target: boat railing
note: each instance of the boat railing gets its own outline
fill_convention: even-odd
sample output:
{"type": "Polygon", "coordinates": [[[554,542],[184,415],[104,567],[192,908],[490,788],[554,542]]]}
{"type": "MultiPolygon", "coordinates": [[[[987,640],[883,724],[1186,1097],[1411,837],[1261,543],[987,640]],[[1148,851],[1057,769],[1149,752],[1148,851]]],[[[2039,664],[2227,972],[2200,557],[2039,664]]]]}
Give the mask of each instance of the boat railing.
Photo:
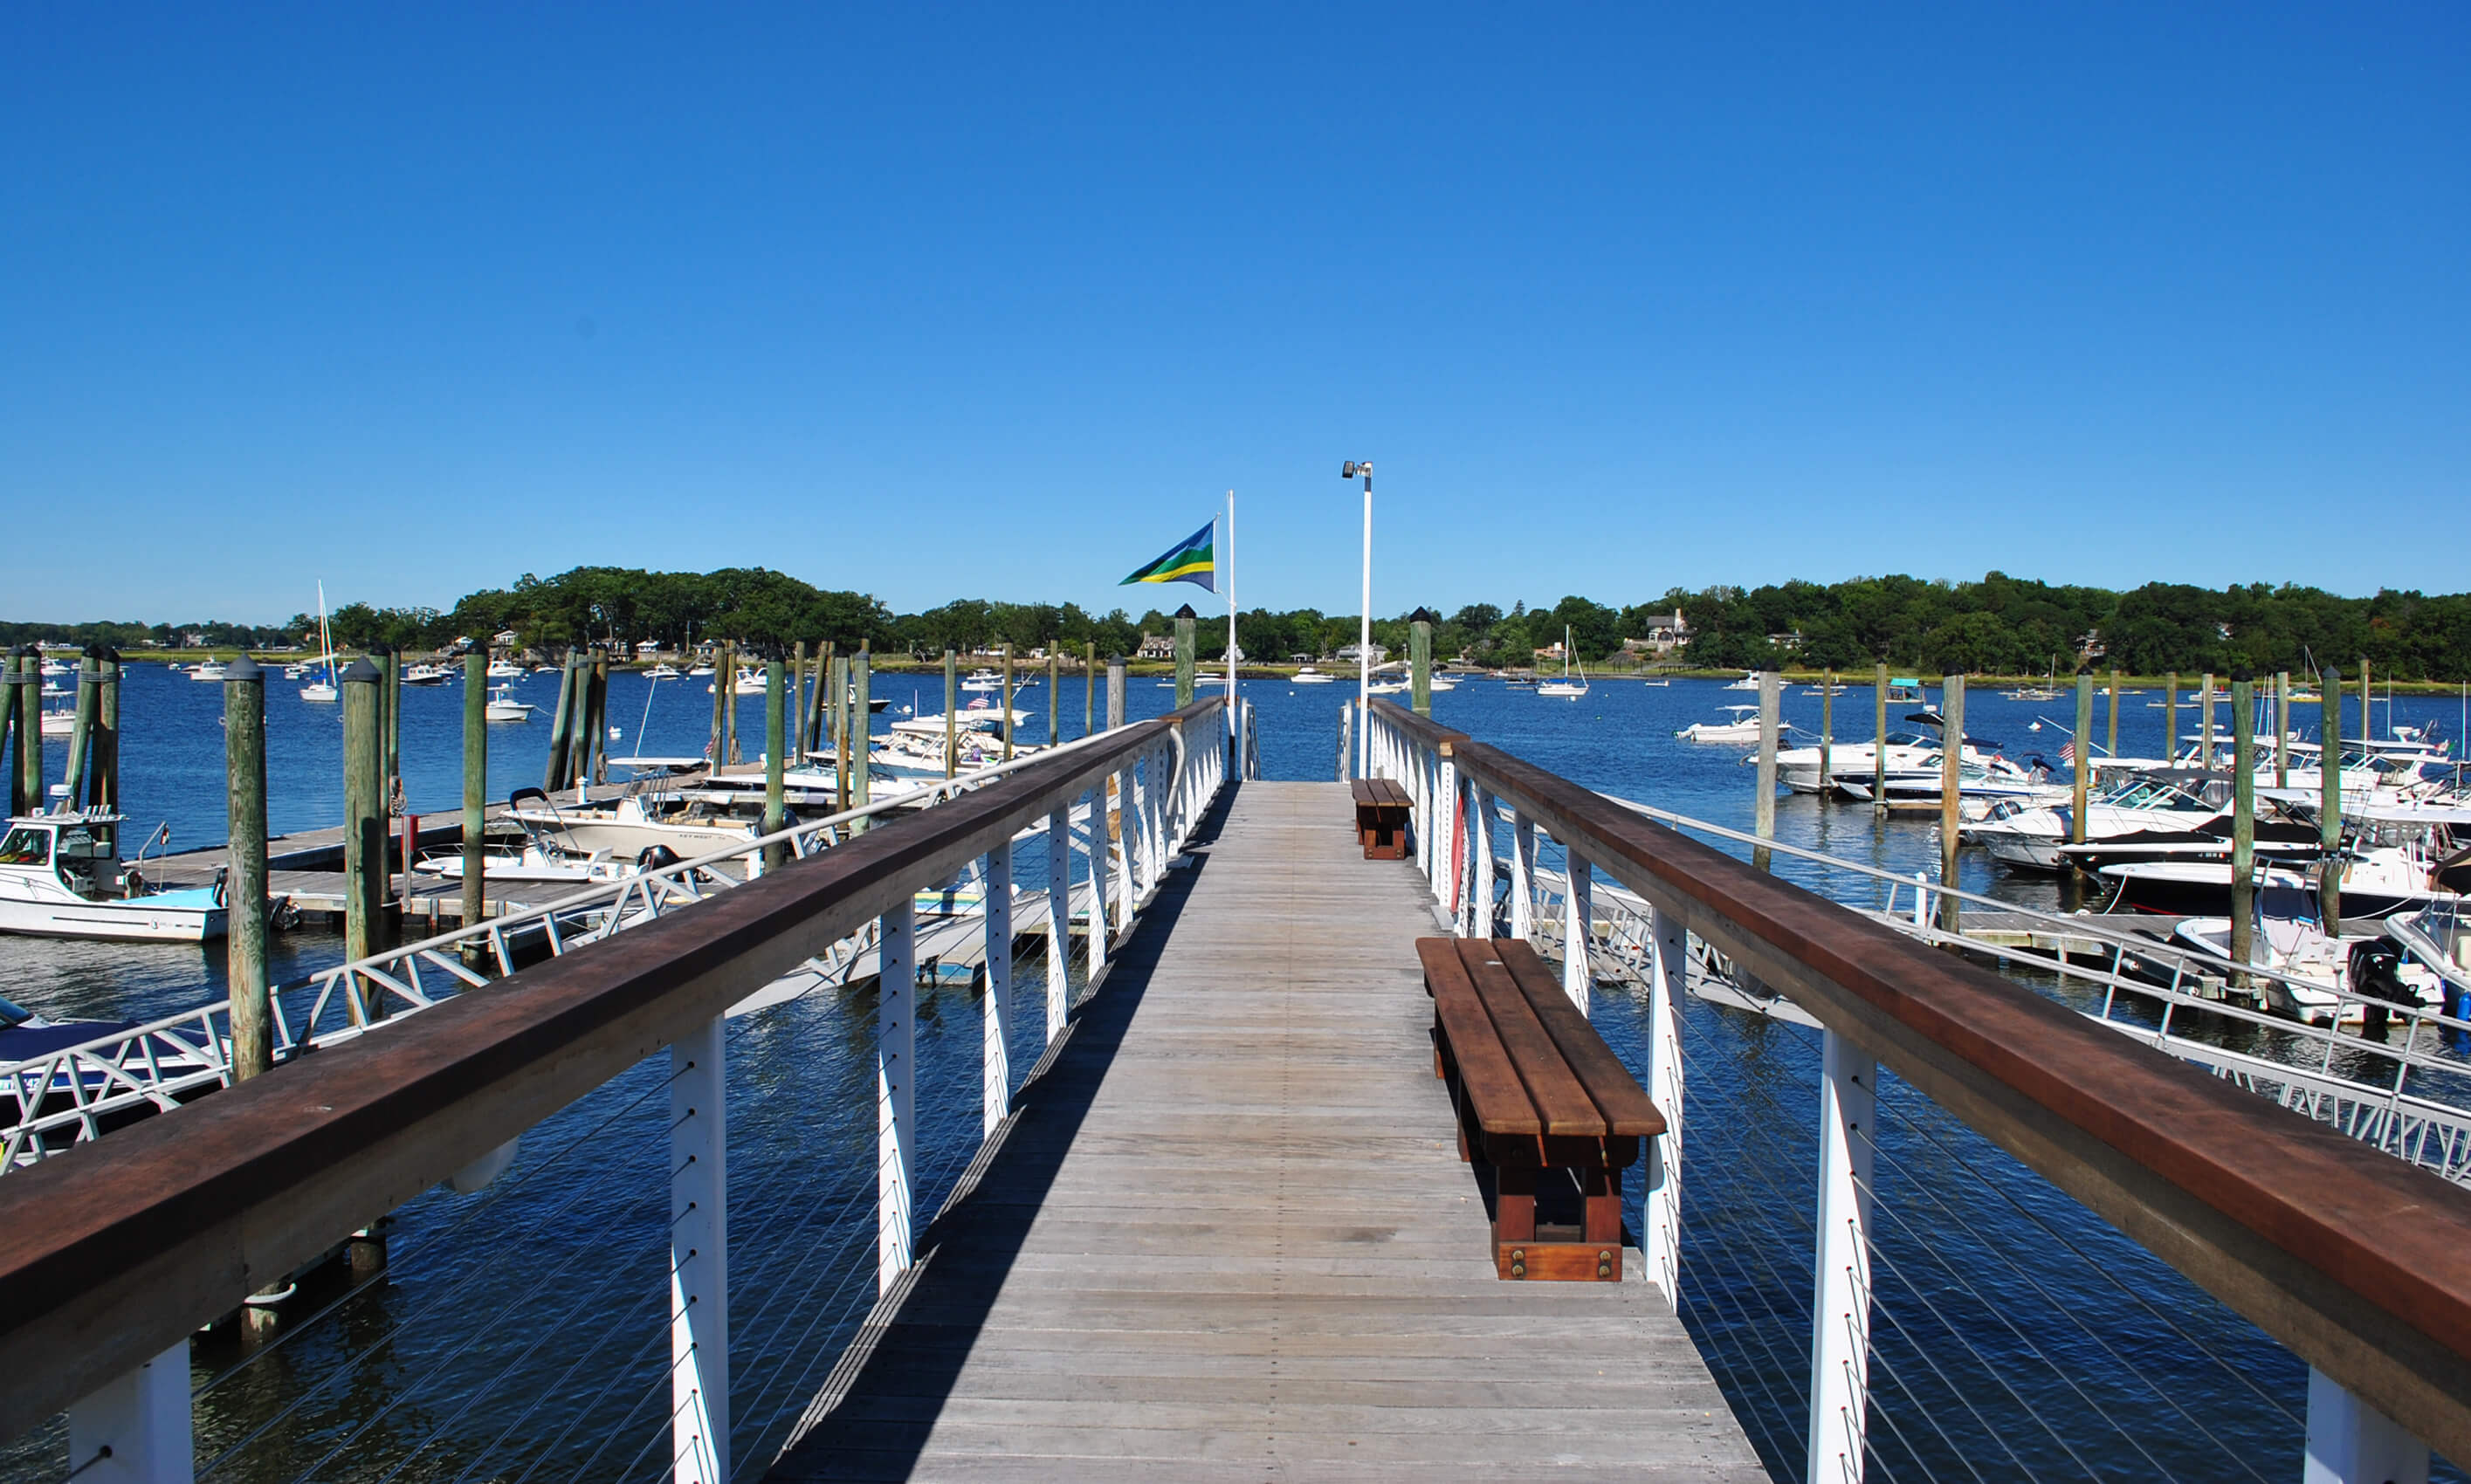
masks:
{"type": "MultiPolygon", "coordinates": [[[[319,970],[271,988],[272,1048],[278,1064],[341,1044],[515,972],[519,960],[544,953],[553,957],[662,917],[738,883],[737,871],[759,876],[767,847],[777,844],[794,860],[835,846],[887,816],[936,807],[1009,777],[1041,760],[1033,756],[906,789],[862,806],[731,843],[696,857],[578,888],[551,901],[319,970]]],[[[227,998],[0,1067],[0,1095],[14,1094],[14,1106],[0,1106],[0,1176],[57,1155],[133,1116],[168,1109],[234,1080],[227,998]]],[[[1101,745],[1113,734],[1101,733],[1059,745],[1056,755],[1101,745]]]]}
{"type": "Polygon", "coordinates": [[[2425,1477],[2427,1449],[2471,1457],[2471,1191],[2172,1057],[1972,961],[1814,893],[1601,794],[1378,700],[1368,711],[1373,771],[1407,788],[1421,825],[1411,852],[1452,932],[1562,940],[1565,989],[1584,1011],[1637,1018],[1642,1079],[1671,1127],[1651,1151],[1640,1218],[1646,1271],[1693,1326],[1773,1471],[1818,1480],[1855,1478],[1891,1457],[1978,1473],[1983,1460],[2072,1452],[2077,1428],[2107,1429],[2160,1474],[2262,1473],[2237,1445],[2215,1438],[2178,1367],[2244,1399],[2305,1446],[2314,1478],[2425,1477]],[[1645,906],[1644,1002],[1599,1002],[1596,882],[1606,877],[1645,906]],[[1809,1042],[1778,1017],[1732,1016],[1688,994],[1693,965],[1712,955],[1819,1027],[1809,1042]],[[1541,852],[1557,845],[1564,863],[1557,935],[1541,922],[1541,852]],[[2257,1340],[2243,1317],[2308,1368],[2303,1403],[2291,1366],[2224,1353],[2257,1340]],[[1816,1101],[1797,1114],[1758,1089],[1791,1071],[1816,1101]],[[2123,1384],[2141,1388],[2136,1415],[2177,1418],[2172,1438],[2124,1421],[2123,1384]],[[2121,1268],[2186,1284],[2157,1302],[2121,1268]]]}
{"type": "MultiPolygon", "coordinates": [[[[838,943],[872,930],[882,968],[875,992],[876,1166],[872,1290],[891,1290],[912,1267],[920,1229],[919,1017],[912,899],[975,860],[987,883],[984,1030],[966,1092],[978,1142],[1007,1128],[1020,1073],[1006,1041],[1017,1021],[1032,1036],[1041,1005],[1015,994],[1011,908],[1015,840],[1027,828],[1042,831],[1048,901],[1067,902],[1076,856],[1094,891],[1078,983],[1089,994],[1228,779],[1234,731],[1222,696],[1061,747],[726,891],[663,914],[620,941],[578,945],[377,1034],[341,1042],[166,1116],[140,1120],[72,1157],[20,1170],[0,1190],[14,1219],[0,1224],[0,1436],[15,1437],[67,1408],[68,1477],[108,1457],[113,1478],[192,1476],[189,1335],[440,1181],[486,1183],[521,1134],[668,1049],[667,1074],[630,1096],[667,1095],[668,1306],[639,1340],[671,1354],[652,1381],[669,1402],[623,1428],[639,1463],[667,1448],[678,1478],[729,1479],[732,1366],[725,1108],[778,1091],[727,1079],[726,1008],[838,943]]],[[[315,1456],[283,1450],[284,1407],[200,1471],[211,1474],[258,1446],[285,1476],[322,1476],[389,1408],[365,1398],[369,1415],[305,1440],[315,1456]]],[[[561,1444],[613,1384],[640,1385],[642,1368],[609,1354],[610,1377],[544,1387],[516,1424],[554,1402],[561,1444]]],[[[1071,1017],[1070,934],[1053,925],[1042,1005],[1049,1054],[1071,1017]]],[[[788,1382],[765,1393],[791,1423],[805,1396],[780,1405],[812,1357],[789,1344],[788,1382]]],[[[777,1212],[743,1190],[765,1223],[806,1208],[794,1190],[777,1212]]],[[[785,1354],[771,1348],[734,1368],[742,1387],[755,1364],[785,1354]]],[[[646,900],[634,881],[597,901],[646,900]]],[[[570,1194],[539,1219],[572,1221],[570,1194]]],[[[773,1295],[746,1295],[759,1318],[773,1295]]]]}

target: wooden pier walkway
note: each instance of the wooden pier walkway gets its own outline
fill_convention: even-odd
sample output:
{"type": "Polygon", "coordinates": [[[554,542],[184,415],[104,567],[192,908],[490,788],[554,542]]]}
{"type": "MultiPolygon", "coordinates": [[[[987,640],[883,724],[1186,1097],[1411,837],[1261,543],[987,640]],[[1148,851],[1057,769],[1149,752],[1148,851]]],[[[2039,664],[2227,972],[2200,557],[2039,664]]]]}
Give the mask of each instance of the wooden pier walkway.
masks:
{"type": "Polygon", "coordinates": [[[1450,1112],[1433,1069],[1414,939],[1441,931],[1410,864],[1361,860],[1343,784],[1245,783],[1192,846],[1193,869],[1175,872],[1009,1130],[919,1242],[920,1262],[878,1308],[766,1477],[780,1484],[831,1479],[1765,1479],[1698,1352],[1632,1258],[1620,1284],[1501,1283],[1489,1260],[1486,1194],[1456,1154],[1450,1112]]]}

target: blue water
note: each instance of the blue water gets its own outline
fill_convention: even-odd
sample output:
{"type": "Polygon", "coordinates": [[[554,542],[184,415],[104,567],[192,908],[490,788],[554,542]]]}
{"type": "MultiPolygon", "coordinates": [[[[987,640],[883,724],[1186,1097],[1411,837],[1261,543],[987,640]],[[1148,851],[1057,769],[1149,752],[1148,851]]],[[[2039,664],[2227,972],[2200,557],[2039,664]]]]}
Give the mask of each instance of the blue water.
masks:
{"type": "MultiPolygon", "coordinates": [[[[514,1167],[483,1194],[425,1193],[395,1215],[387,1278],[349,1294],[331,1275],[295,1309],[277,1346],[249,1358],[224,1333],[194,1347],[200,1466],[232,1452],[207,1478],[647,1478],[661,1472],[665,1402],[665,1058],[655,1058],[530,1132],[514,1167]]],[[[1879,1477],[2287,1478],[2295,1464],[2304,1371],[2288,1354],[1890,1077],[1882,1087],[1871,1437],[1879,1477]]],[[[732,1023],[733,1313],[739,1456],[750,1471],[822,1378],[873,1293],[874,999],[863,992],[814,997],[732,1023]]],[[[1809,1335],[1815,1035],[1693,1001],[1685,1008],[1684,1318],[1744,1426],[1779,1478],[1800,1476],[1809,1335]]],[[[1753,775],[1736,748],[1683,744],[1672,732],[1742,698],[1706,681],[1654,689],[1606,680],[1573,703],[1476,681],[1435,697],[1435,718],[1579,782],[1739,828],[1751,823],[1753,775]]],[[[222,838],[220,688],[137,666],[125,683],[124,794],[138,830],[168,819],[180,848],[222,838]]],[[[52,1016],[158,1014],[220,996],[220,952],[0,940],[3,992],[52,1016]]],[[[922,1207],[931,1211],[977,1145],[978,1003],[967,990],[921,995],[922,1207]]],[[[280,680],[269,689],[274,829],[335,824],[341,801],[338,709],[302,704],[280,680]]],[[[1268,777],[1330,777],[1346,687],[1251,683],[1268,777]]],[[[1933,826],[1791,796],[1777,810],[1779,837],[1908,871],[1936,869],[1933,826]]],[[[711,714],[702,680],[647,687],[621,674],[609,700],[619,753],[699,753],[711,714]]],[[[446,812],[459,803],[460,687],[406,693],[403,757],[412,808],[446,812]]],[[[2071,702],[2022,703],[1971,693],[1967,730],[2018,753],[2057,753],[2071,702]]],[[[491,795],[541,781],[548,724],[492,728],[491,795]]],[[[1643,1067],[1642,1004],[1611,988],[1597,996],[1597,1021],[1619,1052],[1643,1067]]],[[[2012,878],[1967,854],[1964,884],[2024,903],[2071,906],[2046,878],[2012,878]]],[[[279,975],[340,957],[337,935],[307,930],[277,939],[279,975]]],[[[11,1477],[57,1469],[63,1444],[55,1430],[0,1449],[11,1477]]],[[[2159,751],[2163,714],[2130,695],[2121,713],[2123,751],[2159,751]]],[[[939,710],[941,676],[877,676],[876,694],[939,710]]],[[[1867,906],[1876,890],[1785,860],[1777,870],[1867,906]]],[[[1867,738],[1871,697],[1862,689],[1837,699],[1837,732],[1867,738]]],[[[1136,677],[1127,695],[1136,719],[1169,709],[1171,690],[1136,677]]],[[[2454,701],[2404,698],[2397,717],[2458,727],[2454,701]]],[[[1080,734],[1084,688],[1066,678],[1061,734],[1080,734]]],[[[1785,718],[1815,729],[1821,702],[1788,688],[1785,718]]],[[[1039,685],[1022,698],[1042,740],[1047,700],[1039,685]]],[[[517,682],[520,694],[546,706],[557,676],[517,682]]],[[[741,702],[741,733],[761,737],[761,701],[741,702]]],[[[1013,1065],[1035,1060],[1037,1027],[1024,1024],[1013,1065]]]]}

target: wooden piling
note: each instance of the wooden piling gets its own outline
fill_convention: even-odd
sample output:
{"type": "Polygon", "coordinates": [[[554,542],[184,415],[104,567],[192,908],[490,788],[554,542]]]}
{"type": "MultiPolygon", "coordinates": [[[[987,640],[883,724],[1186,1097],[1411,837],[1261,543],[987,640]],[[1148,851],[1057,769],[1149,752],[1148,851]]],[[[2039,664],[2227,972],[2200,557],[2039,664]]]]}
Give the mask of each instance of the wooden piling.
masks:
{"type": "Polygon", "coordinates": [[[545,791],[553,792],[565,787],[569,760],[572,720],[572,695],[576,680],[576,669],[573,657],[570,653],[562,670],[557,699],[551,718],[552,727],[548,759],[545,766],[542,787],[545,791]]]}
{"type": "Polygon", "coordinates": [[[1003,714],[1000,719],[1001,742],[1001,761],[1010,762],[1014,755],[1014,725],[1013,718],[1015,685],[1013,647],[1007,644],[1002,647],[1002,673],[1000,697],[1003,714]]]}
{"type": "Polygon", "coordinates": [[[716,689],[721,699],[720,741],[716,762],[734,765],[741,761],[737,709],[737,673],[739,666],[739,650],[734,640],[723,645],[724,661],[716,673],[716,689]]]}
{"type": "Polygon", "coordinates": [[[1096,647],[1094,641],[1085,645],[1085,723],[1084,736],[1093,735],[1095,731],[1097,682],[1096,647]]]}
{"type": "MultiPolygon", "coordinates": [[[[787,693],[783,663],[776,658],[768,663],[766,672],[765,776],[765,802],[761,832],[768,836],[786,828],[785,772],[789,699],[787,693]]],[[[766,873],[778,869],[787,860],[787,845],[775,839],[764,848],[764,866],[766,873]]]]}
{"type": "Polygon", "coordinates": [[[1412,708],[1417,715],[1429,718],[1431,713],[1432,624],[1421,608],[1410,625],[1409,642],[1412,708]]]}
{"type": "MultiPolygon", "coordinates": [[[[365,658],[354,662],[340,674],[343,728],[345,889],[345,959],[358,960],[377,953],[382,945],[381,922],[388,881],[388,853],[384,739],[381,732],[384,682],[381,669],[365,658]]],[[[352,1006],[358,1024],[375,1018],[383,1006],[376,993],[355,984],[352,1006]]]]}
{"type": "Polygon", "coordinates": [[[958,751],[957,708],[958,679],[956,651],[949,648],[943,653],[944,682],[944,719],[945,725],[944,776],[949,779],[957,776],[958,751]]]}
{"type": "MultiPolygon", "coordinates": [[[[871,748],[871,639],[862,639],[858,654],[854,657],[852,687],[849,700],[847,750],[851,757],[850,793],[846,795],[848,808],[862,807],[871,801],[869,756],[871,748]]],[[[852,833],[864,833],[866,820],[854,821],[852,833]]]]}
{"type": "Polygon", "coordinates": [[[717,772],[724,763],[723,735],[724,681],[720,671],[717,667],[711,685],[712,705],[706,752],[709,759],[709,771],[717,772]]]}
{"type": "Polygon", "coordinates": [[[1047,692],[1048,726],[1048,746],[1052,747],[1059,743],[1061,704],[1060,690],[1060,656],[1056,648],[1050,648],[1047,656],[1047,692]]]}
{"type": "Polygon", "coordinates": [[[400,652],[394,647],[383,646],[379,649],[383,695],[378,715],[382,738],[381,813],[388,813],[400,790],[400,717],[402,697],[401,676],[402,665],[400,652]]]}
{"type": "MultiPolygon", "coordinates": [[[[465,656],[461,766],[461,917],[464,927],[475,926],[484,920],[485,824],[488,745],[486,722],[487,687],[486,655],[478,651],[465,656]]],[[[473,950],[466,960],[477,963],[482,957],[482,941],[473,939],[473,950]]]]}
{"type": "Polygon", "coordinates": [[[1831,669],[1823,671],[1821,735],[1819,756],[1818,796],[1824,801],[1832,787],[1832,707],[1835,689],[1835,673],[1831,669]]]}
{"type": "Polygon", "coordinates": [[[2338,668],[2327,668],[2320,682],[2323,691],[2320,770],[2320,922],[2328,937],[2339,936],[2341,925],[2341,862],[2338,855],[2342,836],[2342,679],[2338,668]]]}
{"type": "Polygon", "coordinates": [[[1197,657],[1195,653],[1197,617],[1189,605],[1186,604],[1180,608],[1173,621],[1174,651],[1174,676],[1176,704],[1179,709],[1189,703],[1193,693],[1197,657]]]}
{"type": "Polygon", "coordinates": [[[271,1070],[272,1025],[268,967],[268,870],[264,672],[245,652],[225,669],[224,687],[228,840],[224,896],[227,918],[225,949],[234,1078],[243,1081],[271,1070]]]}
{"type": "Polygon", "coordinates": [[[2290,677],[2289,671],[2277,672],[2275,681],[2274,742],[2276,789],[2287,789],[2289,785],[2290,677]]]}
{"type": "Polygon", "coordinates": [[[567,783],[577,790],[578,801],[589,781],[589,737],[593,661],[588,653],[579,652],[570,657],[575,669],[575,682],[567,733],[568,754],[565,769],[567,783]]]}
{"type": "Polygon", "coordinates": [[[2106,754],[2115,760],[2118,755],[2119,740],[2120,683],[2119,672],[2115,668],[2110,671],[2106,694],[2108,720],[2106,754]]]}
{"type": "MultiPolygon", "coordinates": [[[[20,701],[19,666],[23,647],[15,647],[0,657],[0,750],[8,750],[8,806],[12,816],[27,812],[19,791],[19,772],[16,750],[21,744],[18,729],[18,718],[20,701]]],[[[39,733],[38,716],[35,721],[35,730],[39,733]]]]}
{"type": "Polygon", "coordinates": [[[1952,892],[1958,883],[1957,857],[1961,828],[1962,754],[1964,749],[1964,710],[1965,675],[1957,673],[1944,676],[1941,710],[1943,721],[1941,813],[1940,821],[1942,852],[1941,883],[1943,888],[1939,894],[1939,920],[1943,931],[1956,932],[1959,925],[1958,904],[1952,892]]]}
{"type": "MultiPolygon", "coordinates": [[[[1759,741],[1757,754],[1754,810],[1755,833],[1761,840],[1773,839],[1775,832],[1777,760],[1779,722],[1780,674],[1773,669],[1760,671],[1758,696],[1759,741]]],[[[1769,865],[1769,851],[1763,846],[1754,848],[1753,864],[1764,871],[1769,865]]]]}
{"type": "Polygon", "coordinates": [[[2200,698],[2201,712],[2200,760],[2200,766],[2209,772],[2214,766],[2215,712],[2214,674],[2206,671],[2201,677],[2200,698]]]}
{"type": "Polygon", "coordinates": [[[89,768],[89,806],[113,813],[118,810],[120,713],[123,665],[118,650],[107,647],[100,650],[95,726],[92,741],[93,754],[89,768]]]}
{"type": "Polygon", "coordinates": [[[2373,700],[2369,659],[2364,655],[2360,661],[2359,695],[2362,713],[2359,734],[2365,743],[2373,739],[2372,701],[2373,700]]]}
{"type": "Polygon", "coordinates": [[[2253,962],[2255,918],[2254,896],[2254,751],[2251,683],[2243,675],[2234,675],[2231,685],[2233,753],[2233,818],[2231,859],[2230,957],[2243,967],[2253,962]]]}
{"type": "Polygon", "coordinates": [[[68,802],[73,806],[82,805],[86,795],[86,770],[91,759],[91,738],[94,729],[100,671],[98,659],[89,651],[81,658],[71,734],[64,774],[68,802]]]}
{"type": "Polygon", "coordinates": [[[2177,671],[2172,671],[2166,675],[2165,717],[2165,745],[2161,754],[2166,764],[2177,759],[2177,740],[2178,679],[2177,671]]]}
{"type": "Polygon", "coordinates": [[[2089,671],[2080,671],[2077,676],[2071,827],[2071,841],[2083,844],[2086,838],[2086,819],[2089,782],[2093,772],[2090,737],[2092,703],[2092,678],[2089,671]]]}
{"type": "Polygon", "coordinates": [[[605,657],[595,660],[590,695],[590,725],[588,729],[586,756],[588,766],[582,781],[589,784],[606,783],[608,755],[608,691],[611,664],[605,657]]]}
{"type": "Polygon", "coordinates": [[[1888,695],[1890,676],[1889,667],[1883,662],[1874,668],[1874,745],[1871,788],[1874,817],[1883,819],[1887,812],[1887,795],[1885,788],[1886,753],[1888,731],[1888,695]]]}
{"type": "Polygon", "coordinates": [[[791,756],[802,759],[808,745],[808,709],[803,703],[805,697],[807,666],[807,642],[800,639],[794,643],[792,660],[788,678],[787,703],[791,720],[788,735],[788,745],[791,756]]]}
{"type": "Polygon", "coordinates": [[[1122,656],[1112,656],[1108,662],[1106,687],[1106,710],[1107,729],[1111,731],[1125,725],[1126,704],[1126,667],[1122,656]]]}
{"type": "Polygon", "coordinates": [[[45,741],[42,734],[41,658],[39,650],[21,647],[19,650],[16,770],[13,813],[37,813],[45,808],[45,741]]]}

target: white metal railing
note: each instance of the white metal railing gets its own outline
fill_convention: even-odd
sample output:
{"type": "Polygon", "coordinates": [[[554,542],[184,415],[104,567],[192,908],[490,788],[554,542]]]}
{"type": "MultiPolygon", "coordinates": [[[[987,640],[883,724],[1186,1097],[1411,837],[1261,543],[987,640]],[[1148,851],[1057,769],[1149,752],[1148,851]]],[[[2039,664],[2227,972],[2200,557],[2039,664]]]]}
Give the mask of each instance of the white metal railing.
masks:
{"type": "MultiPolygon", "coordinates": [[[[1413,859],[1431,885],[1437,917],[1458,935],[1507,933],[1561,949],[1565,990],[1585,1014],[1602,969],[1642,986],[1647,994],[1645,1087],[1669,1126],[1648,1150],[1641,1242],[1647,1275],[1675,1306],[1682,1300],[1682,1185],[1686,1068],[1683,1003],[1693,963],[1721,956],[1651,899],[1595,881],[1598,864],[1566,839],[1557,894],[1539,860],[1540,821],[1460,766],[1469,741],[1387,706],[1362,712],[1372,775],[1399,781],[1413,800],[1413,859]],[[1495,827],[1507,822],[1507,850],[1496,860],[1495,827]],[[1597,922],[1619,920],[1599,948],[1597,922]]],[[[2413,1004],[2383,1004],[2404,1034],[2399,1048],[2329,1026],[2300,1026],[2245,1007],[2200,1000],[2183,978],[2240,967],[2111,932],[2109,966],[2081,964],[1939,931],[1919,905],[1913,919],[1883,913],[1918,938],[2017,960],[2104,988],[2105,1010],[2093,1016],[2171,1054],[2207,1063],[2218,1074],[2454,1180],[2461,1178],[2471,1128],[2462,1109],[2405,1091],[2408,1078],[2458,1076],[2465,1069],[2421,1042],[2470,1025],[2413,1004]],[[2314,1040],[2322,1052],[2315,1070],[2210,1047],[2172,1032],[2171,1016],[2197,1008],[2314,1040]],[[2395,1063],[2391,1084],[2367,1085],[2334,1072],[2337,1051],[2365,1051],[2395,1063]],[[2164,1001],[2160,1030],[2108,1017],[2123,990],[2164,1001]],[[2131,952],[2175,965],[2165,985],[2127,979],[2121,972],[2131,952]]],[[[1880,1208],[1875,1200],[1881,1067],[1829,1020],[1811,1020],[1820,1029],[1815,1179],[1806,1229],[1812,1245],[1803,1473],[1812,1484],[1861,1479],[1877,1447],[1868,1433],[1877,1403],[1874,1374],[1880,1208]]],[[[2427,1480],[2429,1448],[2358,1395],[2312,1368],[2305,1420],[2308,1480],[2427,1480]]],[[[1661,822],[1870,874],[1895,884],[1896,876],[1633,804],[1625,807],[1661,822]]],[[[2108,932],[2079,918],[2041,914],[2053,930],[2087,937],[2108,932]]],[[[2017,908],[1950,890],[2011,914],[2017,908]]]]}
{"type": "MultiPolygon", "coordinates": [[[[1243,723],[1223,705],[1204,703],[1176,714],[1147,741],[1108,760],[1102,772],[1076,769],[1061,748],[1024,762],[1070,782],[1071,797],[1029,792],[1012,811],[1039,810],[1032,819],[1002,815],[958,838],[986,847],[975,857],[986,886],[983,923],[986,973],[979,1071],[982,1140],[993,1138],[1010,1117],[1013,1080],[1006,1039],[1021,1007],[1013,974],[1013,848],[1022,837],[1044,839],[1050,920],[1043,1012],[1049,1046],[1068,1027],[1071,877],[1076,848],[1090,887],[1084,993],[1102,984],[1115,941],[1131,930],[1224,785],[1238,755],[1229,732],[1243,723]]],[[[669,1039],[670,1445],[679,1484],[723,1484],[731,1477],[726,1041],[720,1013],[669,1039]]],[[[880,972],[876,1033],[877,1108],[876,1289],[888,1291],[911,1266],[919,1213],[914,895],[921,880],[881,883],[905,892],[873,922],[880,972]]],[[[185,1344],[151,1357],[131,1349],[136,1337],[111,1337],[129,1369],[69,1405],[70,1475],[108,1479],[190,1477],[191,1436],[185,1344]]],[[[564,900],[532,915],[548,930],[588,898],[604,915],[589,930],[606,934],[628,902],[655,902],[630,883],[564,900]]],[[[336,982],[351,975],[417,994],[417,984],[395,967],[433,943],[327,972],[336,982]]],[[[0,1392],[19,1425],[44,1411],[32,1373],[19,1371],[0,1392]]],[[[836,819],[768,837],[800,850],[836,819]]]]}

